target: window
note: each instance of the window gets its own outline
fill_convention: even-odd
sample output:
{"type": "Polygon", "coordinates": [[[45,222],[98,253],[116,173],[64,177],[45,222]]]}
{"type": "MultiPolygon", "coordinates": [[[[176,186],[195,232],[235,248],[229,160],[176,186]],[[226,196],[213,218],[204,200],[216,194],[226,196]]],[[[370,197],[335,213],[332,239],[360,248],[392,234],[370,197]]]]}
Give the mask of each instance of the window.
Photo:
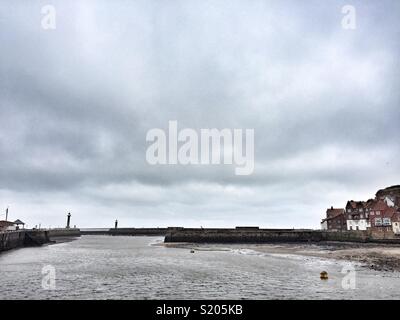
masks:
{"type": "Polygon", "coordinates": [[[392,225],[391,224],[391,219],[389,218],[383,218],[383,222],[382,220],[384,226],[392,225]]]}
{"type": "Polygon", "coordinates": [[[371,211],[370,214],[372,217],[374,215],[374,211],[371,211]]]}
{"type": "Polygon", "coordinates": [[[363,209],[361,208],[359,208],[359,212],[363,212],[363,209]]]}
{"type": "Polygon", "coordinates": [[[375,218],[375,226],[381,226],[382,224],[382,219],[380,218],[375,218]]]}
{"type": "Polygon", "coordinates": [[[351,211],[351,209],[347,209],[347,212],[350,213],[351,211]]]}
{"type": "Polygon", "coordinates": [[[376,211],[376,215],[380,215],[380,211],[376,211]]]}
{"type": "Polygon", "coordinates": [[[359,228],[360,227],[356,226],[356,230],[359,230],[359,228]]]}
{"type": "Polygon", "coordinates": [[[360,219],[363,219],[364,218],[362,213],[361,215],[360,213],[360,219]]]}

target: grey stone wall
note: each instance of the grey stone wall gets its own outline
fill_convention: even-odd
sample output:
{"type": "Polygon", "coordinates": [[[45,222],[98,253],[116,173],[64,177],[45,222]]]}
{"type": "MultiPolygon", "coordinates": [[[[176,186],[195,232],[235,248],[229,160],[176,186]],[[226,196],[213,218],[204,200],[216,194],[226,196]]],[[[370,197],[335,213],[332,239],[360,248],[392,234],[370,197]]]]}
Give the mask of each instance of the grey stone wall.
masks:
{"type": "Polygon", "coordinates": [[[81,236],[81,234],[80,229],[76,228],[63,228],[61,229],[51,229],[47,230],[49,238],[52,239],[59,237],[77,237],[81,236]]]}
{"type": "Polygon", "coordinates": [[[400,238],[383,238],[377,235],[367,231],[349,231],[335,232],[316,230],[277,230],[269,229],[249,230],[227,229],[201,229],[169,228],[165,237],[165,242],[181,242],[204,243],[263,243],[286,242],[309,242],[332,241],[359,242],[375,242],[400,243],[400,238]]]}
{"type": "Polygon", "coordinates": [[[12,249],[23,246],[24,244],[25,236],[25,232],[23,231],[13,231],[11,232],[0,232],[0,252],[12,249]]]}

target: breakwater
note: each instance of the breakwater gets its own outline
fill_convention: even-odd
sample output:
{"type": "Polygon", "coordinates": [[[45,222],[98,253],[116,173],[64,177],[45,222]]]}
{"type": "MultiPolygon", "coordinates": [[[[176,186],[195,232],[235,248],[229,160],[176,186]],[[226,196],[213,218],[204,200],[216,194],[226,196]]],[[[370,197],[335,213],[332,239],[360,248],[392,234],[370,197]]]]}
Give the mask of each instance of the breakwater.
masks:
{"type": "Polygon", "coordinates": [[[86,229],[81,230],[81,235],[99,235],[122,236],[164,236],[164,242],[181,242],[204,243],[260,243],[283,242],[311,242],[332,241],[355,242],[361,243],[365,242],[388,243],[400,244],[400,236],[396,236],[391,232],[383,233],[368,231],[348,231],[336,232],[320,230],[302,229],[271,229],[255,227],[215,228],[195,228],[169,227],[167,228],[118,228],[102,229],[98,228],[86,229]]]}
{"type": "Polygon", "coordinates": [[[109,235],[109,228],[83,228],[79,230],[81,231],[81,235],[109,235]]]}
{"type": "Polygon", "coordinates": [[[109,230],[109,234],[115,236],[121,235],[142,236],[165,236],[167,232],[167,228],[116,228],[118,229],[113,228],[109,230]]]}
{"type": "Polygon", "coordinates": [[[22,230],[12,231],[0,232],[0,252],[17,248],[22,247],[35,246],[39,246],[48,243],[52,242],[59,238],[74,237],[80,236],[80,230],[74,228],[68,229],[63,229],[36,230],[22,230]]]}
{"type": "Polygon", "coordinates": [[[9,250],[17,247],[21,247],[24,245],[25,239],[25,232],[23,231],[12,231],[10,232],[0,232],[0,252],[3,251],[9,250]]]}
{"type": "Polygon", "coordinates": [[[122,236],[165,236],[167,232],[167,228],[114,228],[106,229],[94,228],[92,229],[83,229],[81,232],[82,235],[101,235],[122,236]]]}
{"type": "Polygon", "coordinates": [[[17,230],[19,231],[14,231],[0,232],[0,252],[3,251],[9,250],[20,247],[37,246],[50,242],[50,239],[47,231],[33,230],[17,230]]]}
{"type": "Polygon", "coordinates": [[[55,238],[64,237],[77,237],[81,236],[81,232],[80,229],[76,228],[60,228],[56,229],[50,229],[46,230],[50,239],[51,240],[55,238]]]}
{"type": "Polygon", "coordinates": [[[319,242],[324,241],[363,242],[396,243],[400,244],[400,237],[387,234],[375,234],[368,231],[352,231],[334,232],[319,230],[287,229],[273,229],[243,228],[238,227],[234,229],[208,228],[168,228],[167,233],[163,242],[180,242],[203,243],[262,243],[285,242],[319,242]]]}

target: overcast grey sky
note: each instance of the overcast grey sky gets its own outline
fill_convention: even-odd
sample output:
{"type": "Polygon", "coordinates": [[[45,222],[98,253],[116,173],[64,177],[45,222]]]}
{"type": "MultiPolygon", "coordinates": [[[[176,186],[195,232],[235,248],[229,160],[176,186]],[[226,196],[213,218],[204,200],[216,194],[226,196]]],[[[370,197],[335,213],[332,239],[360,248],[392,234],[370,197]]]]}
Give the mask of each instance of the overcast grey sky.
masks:
{"type": "Polygon", "coordinates": [[[64,226],[67,211],[72,212],[72,223],[81,227],[112,226],[115,219],[119,219],[121,226],[215,226],[258,225],[264,227],[317,227],[328,206],[345,206],[346,200],[371,198],[377,189],[400,183],[400,89],[400,1],[227,1],[148,1],[22,1],[2,0],[0,6],[0,212],[10,205],[10,219],[20,218],[31,226],[40,223],[44,226],[64,226]],[[180,128],[253,128],[255,132],[255,172],[249,176],[235,176],[230,166],[150,166],[145,160],[146,132],[153,128],[167,129],[169,120],[177,120],[180,128]],[[56,30],[43,30],[41,7],[47,4],[55,5],[56,13],[56,30]],[[356,7],[356,30],[342,29],[342,7],[347,4],[356,7]]]}

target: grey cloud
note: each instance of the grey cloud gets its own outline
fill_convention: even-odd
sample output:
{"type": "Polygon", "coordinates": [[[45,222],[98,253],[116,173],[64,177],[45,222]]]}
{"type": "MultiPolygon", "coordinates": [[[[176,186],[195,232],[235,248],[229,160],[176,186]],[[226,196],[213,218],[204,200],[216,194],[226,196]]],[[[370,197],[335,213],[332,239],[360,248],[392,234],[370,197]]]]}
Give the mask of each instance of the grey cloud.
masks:
{"type": "Polygon", "coordinates": [[[340,27],[342,0],[323,4],[319,1],[236,1],[110,2],[97,0],[89,3],[54,1],[57,12],[57,30],[45,31],[40,28],[42,1],[2,2],[0,6],[0,39],[3,47],[0,53],[0,206],[11,205],[18,215],[35,223],[38,214],[54,225],[66,207],[74,209],[81,224],[96,226],[92,219],[95,215],[100,226],[120,215],[128,225],[260,224],[266,226],[286,226],[282,219],[292,226],[316,227],[326,206],[344,204],[348,197],[369,197],[379,188],[399,183],[399,146],[397,142],[400,131],[399,55],[400,7],[396,1],[356,1],[358,27],[348,32],[340,27]],[[145,162],[146,131],[156,127],[167,129],[169,120],[178,120],[179,128],[255,128],[255,173],[250,176],[235,176],[230,166],[150,166],[145,162]],[[316,199],[315,190],[323,192],[316,199]]]}

